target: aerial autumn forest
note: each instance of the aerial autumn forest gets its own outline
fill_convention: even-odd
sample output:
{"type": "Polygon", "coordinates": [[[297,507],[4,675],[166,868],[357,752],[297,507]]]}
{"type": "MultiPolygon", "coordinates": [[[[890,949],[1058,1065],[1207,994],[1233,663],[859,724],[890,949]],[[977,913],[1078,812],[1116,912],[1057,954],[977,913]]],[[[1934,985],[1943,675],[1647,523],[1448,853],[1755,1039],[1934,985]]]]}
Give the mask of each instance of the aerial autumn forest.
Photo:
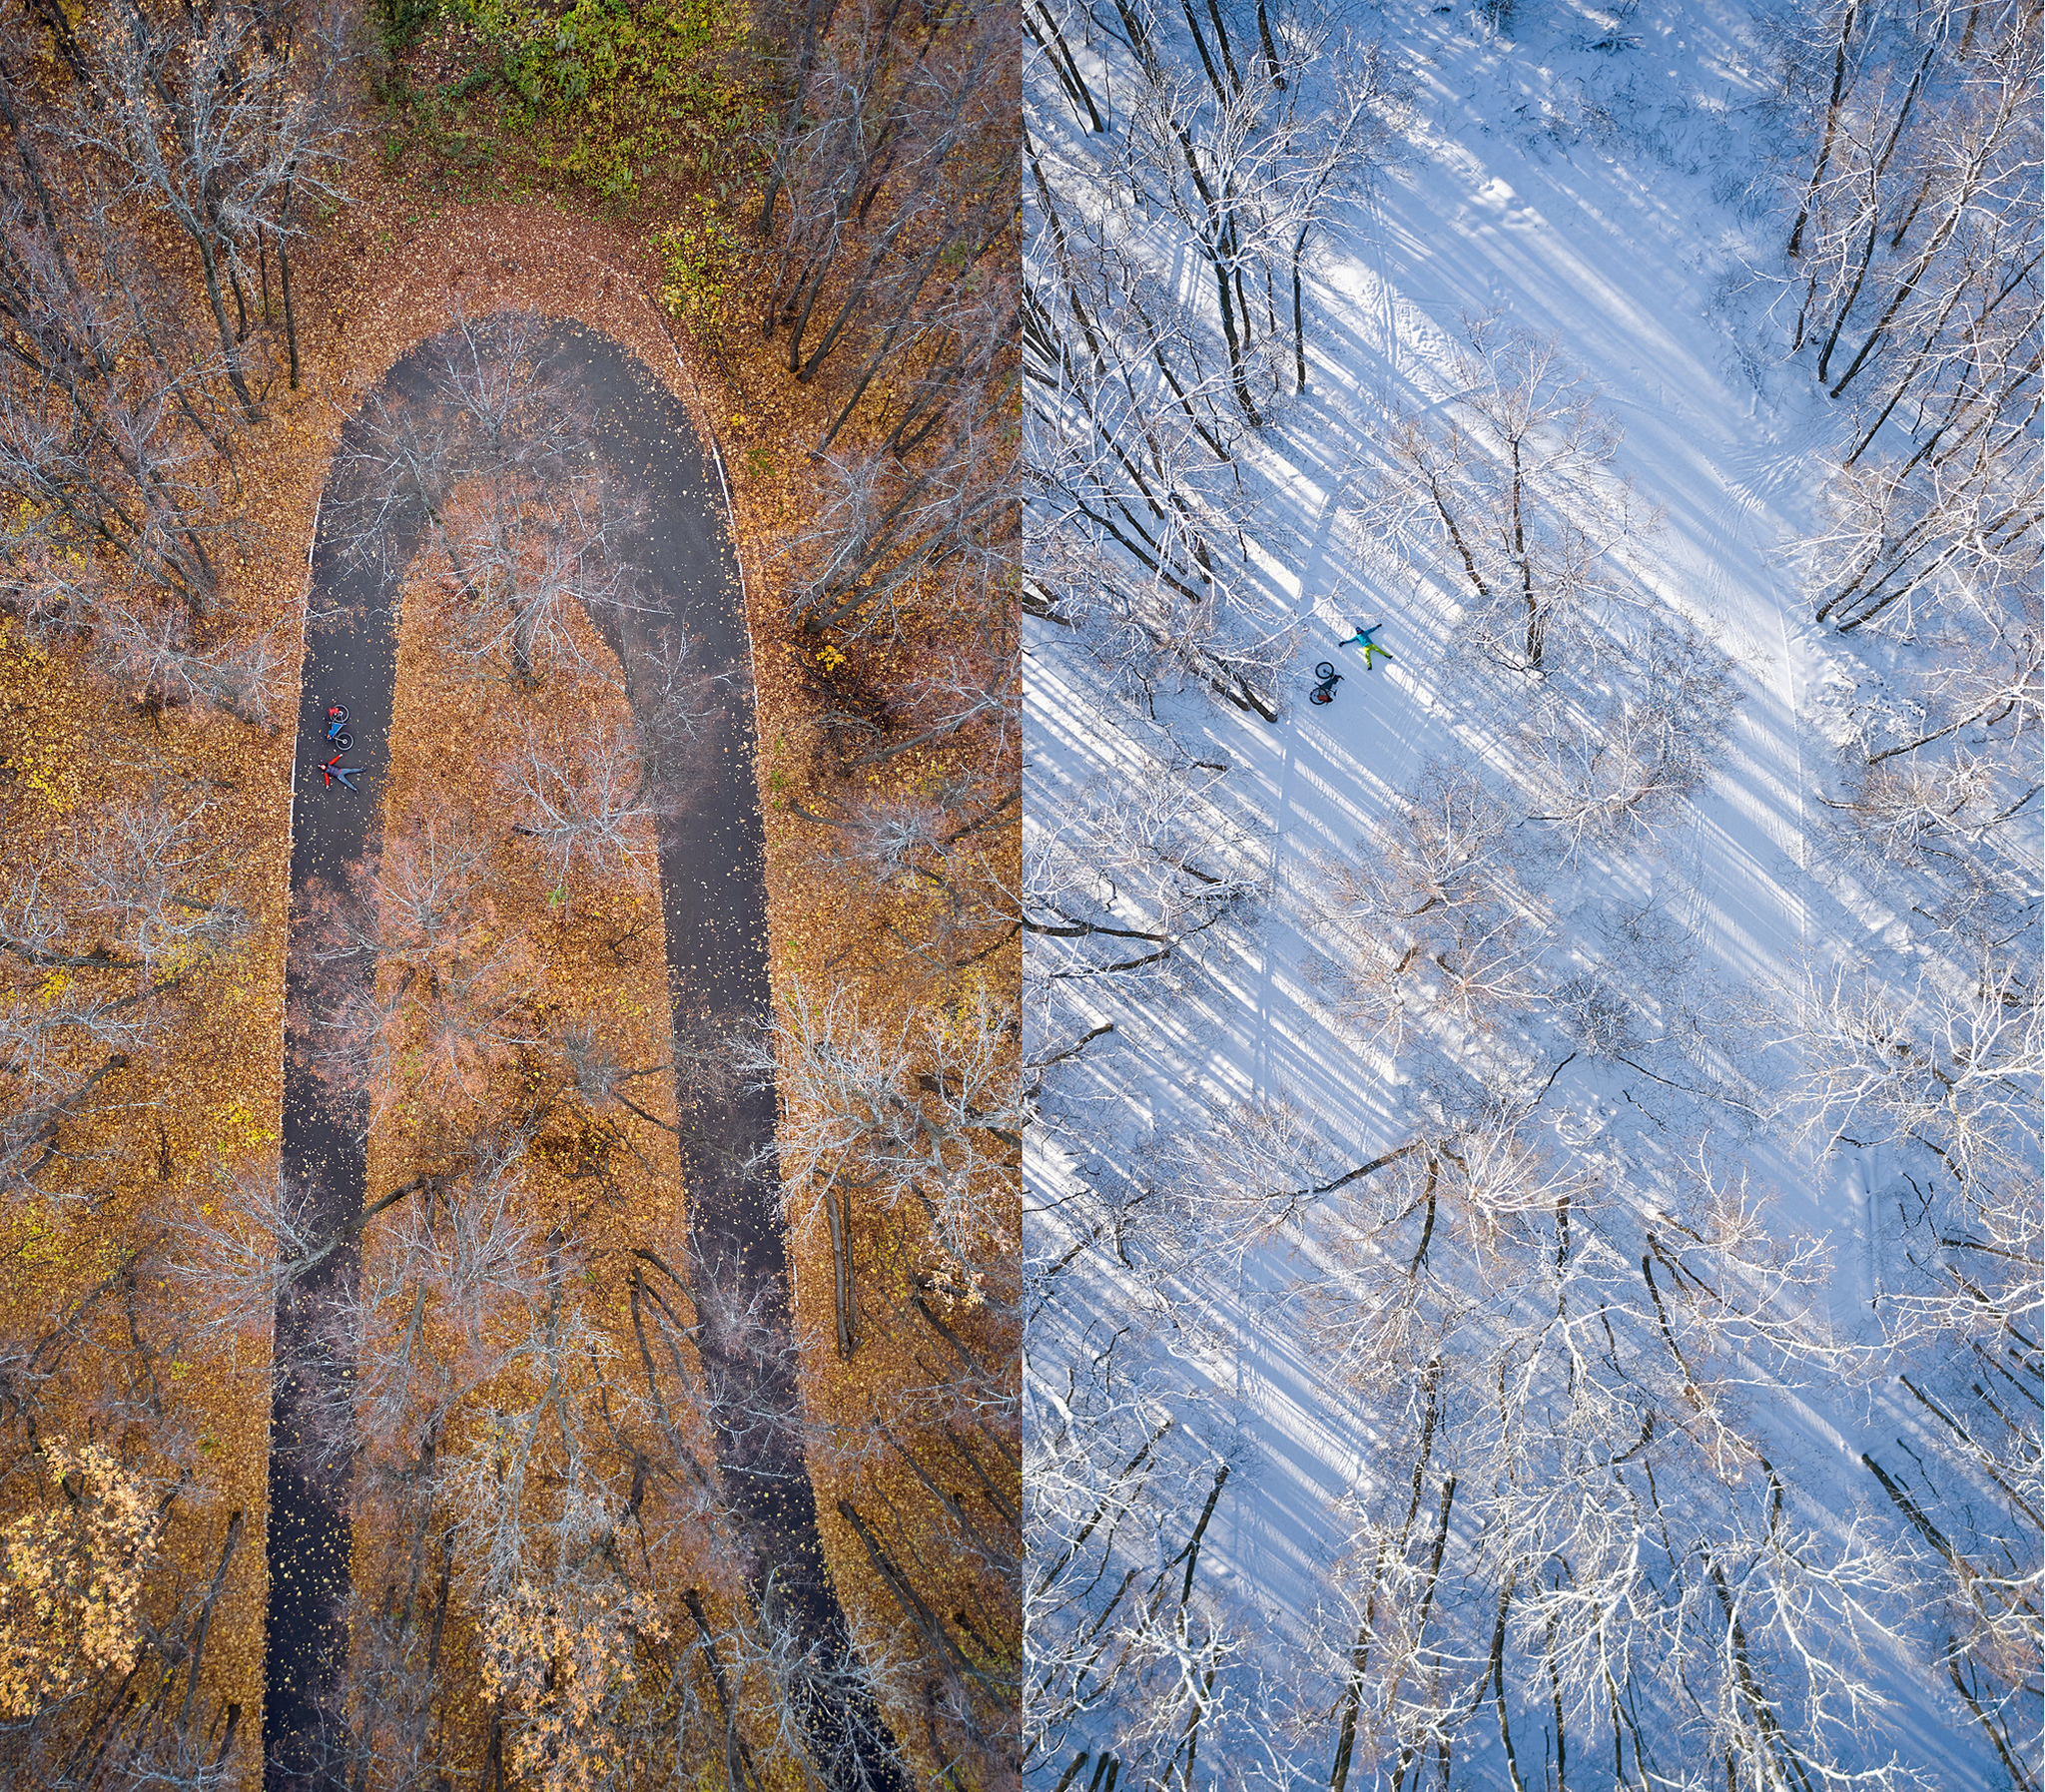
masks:
{"type": "Polygon", "coordinates": [[[6,1248],[0,1316],[0,1776],[20,1787],[995,1786],[1015,1783],[1020,1679],[1018,670],[1018,30],[1006,13],[914,5],[466,0],[12,0],[0,10],[0,1153],[6,1248]]]}

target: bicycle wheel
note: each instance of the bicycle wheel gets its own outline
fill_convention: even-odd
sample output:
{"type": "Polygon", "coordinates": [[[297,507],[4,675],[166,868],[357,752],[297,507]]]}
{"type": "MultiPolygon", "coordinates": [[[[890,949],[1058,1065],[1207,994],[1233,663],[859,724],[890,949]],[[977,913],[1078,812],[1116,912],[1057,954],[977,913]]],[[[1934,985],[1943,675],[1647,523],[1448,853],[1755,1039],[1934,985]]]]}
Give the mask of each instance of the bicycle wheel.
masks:
{"type": "Polygon", "coordinates": [[[341,730],[338,733],[330,735],[329,740],[341,750],[344,752],[350,749],[352,745],[351,733],[345,730],[341,730]]]}
{"type": "Polygon", "coordinates": [[[330,708],[329,719],[343,722],[349,721],[349,710],[345,705],[338,704],[330,708]]]}
{"type": "Polygon", "coordinates": [[[1317,679],[1326,680],[1335,676],[1335,668],[1332,663],[1324,661],[1318,663],[1315,669],[1317,679]]]}
{"type": "Polygon", "coordinates": [[[1317,688],[1310,693],[1309,702],[1318,705],[1325,705],[1331,703],[1333,698],[1332,690],[1321,688],[1317,688]]]}

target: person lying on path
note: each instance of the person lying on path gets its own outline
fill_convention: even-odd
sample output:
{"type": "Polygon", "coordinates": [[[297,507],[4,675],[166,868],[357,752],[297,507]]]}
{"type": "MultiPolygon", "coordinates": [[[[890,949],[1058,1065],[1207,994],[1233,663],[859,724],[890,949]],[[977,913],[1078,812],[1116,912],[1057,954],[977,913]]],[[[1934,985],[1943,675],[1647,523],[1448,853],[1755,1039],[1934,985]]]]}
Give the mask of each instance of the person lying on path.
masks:
{"type": "Polygon", "coordinates": [[[338,753],[334,758],[321,767],[326,787],[331,789],[335,780],[340,779],[345,788],[352,792],[358,790],[352,781],[364,769],[341,766],[339,762],[343,755],[338,753]]]}

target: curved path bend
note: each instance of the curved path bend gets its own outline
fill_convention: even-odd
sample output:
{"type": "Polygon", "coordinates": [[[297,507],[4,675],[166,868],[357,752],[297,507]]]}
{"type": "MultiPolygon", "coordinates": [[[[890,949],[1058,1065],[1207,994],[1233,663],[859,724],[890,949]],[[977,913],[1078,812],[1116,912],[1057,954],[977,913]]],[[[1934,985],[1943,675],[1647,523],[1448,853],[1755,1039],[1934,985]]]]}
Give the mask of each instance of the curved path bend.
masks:
{"type": "MultiPolygon", "coordinates": [[[[646,633],[679,626],[724,696],[683,821],[666,836],[659,856],[684,1175],[694,1246],[723,1295],[790,1326],[786,1232],[777,1180],[747,1169],[774,1134],[775,1092],[692,1089],[678,1067],[769,1010],[763,830],[753,773],[752,664],[735,557],[723,523],[720,484],[685,409],[629,351],[573,322],[547,330],[541,345],[590,401],[599,457],[646,505],[644,610],[592,619],[628,668],[646,633]]],[[[311,1472],[296,1448],[309,1411],[345,1387],[347,1364],[312,1349],[324,1306],[352,1288],[359,1262],[351,1249],[295,1286],[277,1308],[278,1377],[272,1419],[264,1747],[269,1792],[301,1792],[329,1784],[323,1722],[344,1662],[350,1536],[344,1473],[311,1472]]],[[[400,575],[349,562],[324,518],[338,513],[352,421],[336,458],[311,559],[311,611],[329,620],[309,636],[303,676],[291,870],[295,913],[313,878],[336,888],[372,841],[387,764],[395,669],[395,613],[400,575]],[[325,709],[335,701],[349,705],[360,794],[321,786],[325,709]]],[[[846,1621],[826,1574],[812,1487],[793,1428],[745,1426],[738,1414],[800,1413],[800,1391],[785,1359],[705,1356],[725,1491],[752,1546],[755,1593],[773,1571],[809,1649],[836,1664],[849,1649],[846,1621]]],[[[323,1219],[339,1228],[359,1214],[363,1199],[365,1110],[340,1104],[286,1053],[282,1170],[313,1190],[323,1219]]],[[[866,1701],[815,1704],[804,1717],[822,1758],[844,1760],[841,1785],[907,1792],[880,1714],[866,1701]]],[[[377,389],[392,407],[426,400],[435,343],[426,342],[395,364],[377,389]]],[[[418,523],[398,520],[392,567],[408,560],[418,523]]]]}

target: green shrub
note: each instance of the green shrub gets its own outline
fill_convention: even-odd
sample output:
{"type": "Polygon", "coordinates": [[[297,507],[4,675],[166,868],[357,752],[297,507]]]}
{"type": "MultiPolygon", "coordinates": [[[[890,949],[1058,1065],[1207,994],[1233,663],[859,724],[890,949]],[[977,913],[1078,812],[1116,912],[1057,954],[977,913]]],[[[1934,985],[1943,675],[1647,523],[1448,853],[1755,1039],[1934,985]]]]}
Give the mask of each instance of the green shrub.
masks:
{"type": "Polygon", "coordinates": [[[678,220],[658,232],[652,240],[664,263],[660,300],[671,315],[688,323],[695,336],[715,346],[734,313],[744,266],[745,246],[739,234],[734,208],[714,197],[702,196],[686,204],[678,220]]]}
{"type": "Polygon", "coordinates": [[[416,107],[399,71],[385,94],[409,112],[409,125],[444,151],[459,107],[471,132],[486,112],[491,136],[517,141],[538,175],[585,186],[607,201],[636,200],[644,179],[707,173],[717,149],[744,137],[749,102],[733,51],[744,43],[746,24],[739,0],[382,0],[385,42],[398,57],[435,21],[471,53],[471,67],[432,94],[430,108],[416,107]]]}

